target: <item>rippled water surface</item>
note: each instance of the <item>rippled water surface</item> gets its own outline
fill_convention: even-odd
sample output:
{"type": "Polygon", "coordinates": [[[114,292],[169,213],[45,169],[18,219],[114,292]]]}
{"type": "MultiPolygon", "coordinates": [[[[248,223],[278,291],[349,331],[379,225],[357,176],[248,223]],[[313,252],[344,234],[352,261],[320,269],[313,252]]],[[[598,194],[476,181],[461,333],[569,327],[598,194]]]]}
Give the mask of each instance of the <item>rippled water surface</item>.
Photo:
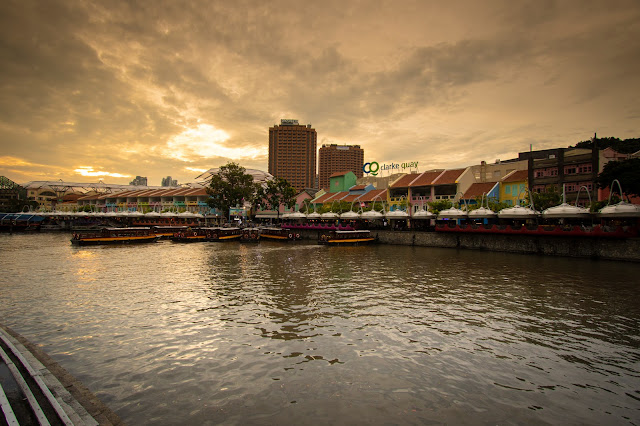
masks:
{"type": "Polygon", "coordinates": [[[640,268],[639,264],[399,246],[331,247],[308,244],[170,243],[115,247],[72,247],[67,234],[0,235],[0,321],[38,344],[130,424],[640,424],[640,268]]]}

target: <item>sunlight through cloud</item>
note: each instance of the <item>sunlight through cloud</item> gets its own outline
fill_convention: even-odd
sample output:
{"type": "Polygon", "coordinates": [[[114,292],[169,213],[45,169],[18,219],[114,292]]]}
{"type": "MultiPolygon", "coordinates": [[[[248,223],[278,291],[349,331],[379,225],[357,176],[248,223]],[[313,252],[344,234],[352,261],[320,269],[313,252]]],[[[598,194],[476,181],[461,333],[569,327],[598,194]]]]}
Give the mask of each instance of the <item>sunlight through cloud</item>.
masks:
{"type": "Polygon", "coordinates": [[[249,147],[231,147],[224,145],[230,138],[229,134],[223,130],[217,129],[213,126],[206,124],[201,124],[196,127],[188,129],[170,139],[167,143],[167,147],[165,154],[172,158],[184,161],[190,161],[194,158],[213,157],[221,157],[233,159],[253,159],[258,157],[265,156],[263,150],[249,147]]]}
{"type": "Polygon", "coordinates": [[[102,171],[94,171],[93,167],[87,166],[82,166],[74,170],[74,172],[83,176],[88,176],[92,177],[105,176],[123,178],[128,178],[132,176],[118,173],[114,173],[102,171]]]}

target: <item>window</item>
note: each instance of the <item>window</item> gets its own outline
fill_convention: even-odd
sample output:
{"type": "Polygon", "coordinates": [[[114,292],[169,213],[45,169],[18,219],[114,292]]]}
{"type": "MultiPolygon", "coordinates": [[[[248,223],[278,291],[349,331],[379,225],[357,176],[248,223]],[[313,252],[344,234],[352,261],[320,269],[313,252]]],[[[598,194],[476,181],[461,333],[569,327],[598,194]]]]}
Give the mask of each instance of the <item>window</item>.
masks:
{"type": "Polygon", "coordinates": [[[592,165],[590,164],[583,164],[578,167],[578,173],[591,173],[592,171],[592,165]]]}
{"type": "Polygon", "coordinates": [[[505,185],[505,194],[511,194],[511,186],[509,185],[505,185]]]}

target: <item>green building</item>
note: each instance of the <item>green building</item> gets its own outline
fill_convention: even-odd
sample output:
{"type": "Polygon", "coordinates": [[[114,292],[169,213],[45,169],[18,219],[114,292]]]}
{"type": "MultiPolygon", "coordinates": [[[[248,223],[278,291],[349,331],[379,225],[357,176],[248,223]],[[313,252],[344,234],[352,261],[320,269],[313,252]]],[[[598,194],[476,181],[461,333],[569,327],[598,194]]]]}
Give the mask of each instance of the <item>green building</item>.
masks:
{"type": "Polygon", "coordinates": [[[357,178],[355,174],[349,170],[345,172],[335,173],[329,177],[330,185],[329,192],[334,193],[336,192],[347,191],[352,187],[356,185],[357,178]]]}

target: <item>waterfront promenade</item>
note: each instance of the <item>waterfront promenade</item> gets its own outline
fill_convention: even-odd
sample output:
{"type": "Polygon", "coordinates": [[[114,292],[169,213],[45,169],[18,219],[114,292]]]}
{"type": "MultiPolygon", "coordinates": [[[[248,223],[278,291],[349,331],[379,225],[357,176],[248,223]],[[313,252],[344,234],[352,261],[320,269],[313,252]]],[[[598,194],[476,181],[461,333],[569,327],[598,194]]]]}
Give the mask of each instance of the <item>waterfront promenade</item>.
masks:
{"type": "Polygon", "coordinates": [[[49,424],[54,425],[124,425],[122,421],[88,389],[38,347],[5,325],[0,324],[0,348],[2,352],[0,363],[1,370],[11,372],[2,376],[2,410],[4,421],[9,425],[49,424]]]}
{"type": "MultiPolygon", "coordinates": [[[[617,239],[574,237],[511,235],[495,235],[412,231],[372,230],[372,235],[377,236],[379,243],[395,245],[463,249],[515,253],[533,255],[573,257],[634,262],[640,262],[640,238],[631,238],[617,239]]],[[[319,231],[305,230],[299,230],[303,239],[310,240],[317,240],[319,231]]]]}

